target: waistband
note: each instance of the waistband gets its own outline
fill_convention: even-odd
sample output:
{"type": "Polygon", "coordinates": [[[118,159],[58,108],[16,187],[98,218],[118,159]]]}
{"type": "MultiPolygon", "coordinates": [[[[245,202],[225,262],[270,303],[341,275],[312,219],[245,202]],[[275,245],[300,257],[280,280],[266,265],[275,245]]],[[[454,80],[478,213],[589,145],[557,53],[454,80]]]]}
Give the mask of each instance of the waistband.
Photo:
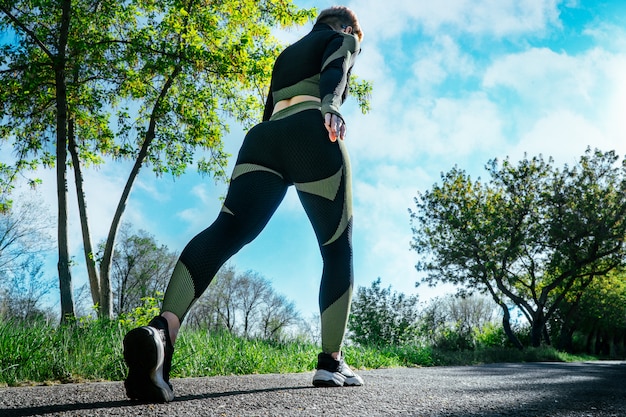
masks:
{"type": "Polygon", "coordinates": [[[277,112],[272,115],[269,120],[272,121],[282,119],[305,110],[317,109],[320,110],[321,108],[321,103],[316,101],[304,101],[290,106],[277,112]]]}

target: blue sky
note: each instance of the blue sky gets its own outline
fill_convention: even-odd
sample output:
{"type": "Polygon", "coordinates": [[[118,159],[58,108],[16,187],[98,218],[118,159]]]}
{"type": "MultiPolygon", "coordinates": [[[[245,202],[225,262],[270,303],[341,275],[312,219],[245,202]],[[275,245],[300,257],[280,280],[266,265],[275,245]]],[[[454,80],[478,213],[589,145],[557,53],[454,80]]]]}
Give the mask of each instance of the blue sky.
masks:
{"type": "MultiPolygon", "coordinates": [[[[411,232],[408,209],[414,207],[413,198],[439,181],[439,176],[456,165],[476,177],[485,176],[484,165],[489,159],[509,157],[514,161],[540,154],[554,157],[557,164],[574,163],[589,146],[626,154],[626,3],[622,0],[593,1],[581,0],[444,0],[436,2],[419,0],[359,0],[345,3],[358,13],[365,35],[355,74],[374,83],[371,113],[362,116],[353,99],[343,106],[348,128],[347,142],[353,167],[355,286],[368,286],[379,276],[383,284],[408,294],[419,294],[422,301],[451,290],[447,288],[414,287],[420,276],[414,267],[418,256],[410,250],[411,232]]],[[[317,296],[322,264],[315,238],[293,189],[263,233],[231,260],[238,270],[255,270],[273,282],[275,289],[292,300],[305,318],[317,311],[317,296]]],[[[145,168],[129,202],[124,220],[153,234],[159,242],[176,251],[217,216],[225,187],[192,171],[173,182],[170,178],[157,179],[145,168]]],[[[129,169],[123,166],[108,167],[87,173],[87,198],[96,241],[104,238],[129,169]]],[[[81,259],[79,223],[74,221],[71,234],[73,255],[78,263],[73,269],[77,287],[86,281],[81,259]]],[[[225,145],[234,156],[245,134],[240,127],[233,125],[225,145]]],[[[41,192],[54,209],[55,195],[53,172],[47,172],[41,192]]],[[[311,24],[297,30],[275,32],[286,44],[309,32],[311,24]]],[[[334,2],[294,1],[298,6],[325,8],[334,2]]]]}

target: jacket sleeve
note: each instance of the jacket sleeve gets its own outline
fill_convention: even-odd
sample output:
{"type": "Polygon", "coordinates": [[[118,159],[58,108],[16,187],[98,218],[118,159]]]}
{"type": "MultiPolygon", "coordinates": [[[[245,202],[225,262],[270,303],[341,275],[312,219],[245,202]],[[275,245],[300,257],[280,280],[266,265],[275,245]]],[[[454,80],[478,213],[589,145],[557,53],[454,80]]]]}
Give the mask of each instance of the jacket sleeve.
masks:
{"type": "Polygon", "coordinates": [[[321,110],[322,114],[331,113],[341,116],[339,109],[347,94],[350,73],[360,49],[359,40],[353,35],[336,32],[338,33],[330,40],[324,53],[323,62],[320,74],[320,84],[321,110]]]}

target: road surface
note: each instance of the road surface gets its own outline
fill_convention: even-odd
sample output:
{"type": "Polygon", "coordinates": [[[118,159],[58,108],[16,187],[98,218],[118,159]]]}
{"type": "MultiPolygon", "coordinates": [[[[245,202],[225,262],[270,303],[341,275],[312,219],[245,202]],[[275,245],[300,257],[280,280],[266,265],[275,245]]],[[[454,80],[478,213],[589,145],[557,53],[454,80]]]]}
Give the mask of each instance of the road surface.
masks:
{"type": "Polygon", "coordinates": [[[499,364],[464,367],[403,368],[360,371],[366,383],[363,387],[315,388],[311,385],[312,373],[209,377],[172,380],[177,398],[169,404],[142,404],[127,400],[121,382],[90,383],[32,387],[0,388],[0,417],[50,416],[360,416],[409,416],[450,417],[472,416],[491,417],[501,416],[548,417],[626,417],[626,362],[499,364]]]}

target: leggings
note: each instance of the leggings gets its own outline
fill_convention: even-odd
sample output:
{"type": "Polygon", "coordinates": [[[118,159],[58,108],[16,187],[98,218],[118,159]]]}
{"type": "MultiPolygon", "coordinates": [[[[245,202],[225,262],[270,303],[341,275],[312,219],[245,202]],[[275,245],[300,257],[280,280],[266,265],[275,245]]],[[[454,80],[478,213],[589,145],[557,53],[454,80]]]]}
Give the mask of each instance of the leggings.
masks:
{"type": "Polygon", "coordinates": [[[323,268],[319,296],[322,350],[327,353],[340,351],[342,344],[349,314],[353,283],[353,272],[351,239],[352,211],[350,164],[343,141],[330,142],[319,109],[309,109],[275,120],[266,121],[253,127],[247,134],[238,155],[222,210],[213,224],[193,238],[184,249],[176,265],[165,295],[162,310],[172,312],[182,321],[193,304],[204,292],[222,265],[261,232],[281,202],[289,186],[294,184],[300,200],[313,227],[323,259],[323,268]]]}

